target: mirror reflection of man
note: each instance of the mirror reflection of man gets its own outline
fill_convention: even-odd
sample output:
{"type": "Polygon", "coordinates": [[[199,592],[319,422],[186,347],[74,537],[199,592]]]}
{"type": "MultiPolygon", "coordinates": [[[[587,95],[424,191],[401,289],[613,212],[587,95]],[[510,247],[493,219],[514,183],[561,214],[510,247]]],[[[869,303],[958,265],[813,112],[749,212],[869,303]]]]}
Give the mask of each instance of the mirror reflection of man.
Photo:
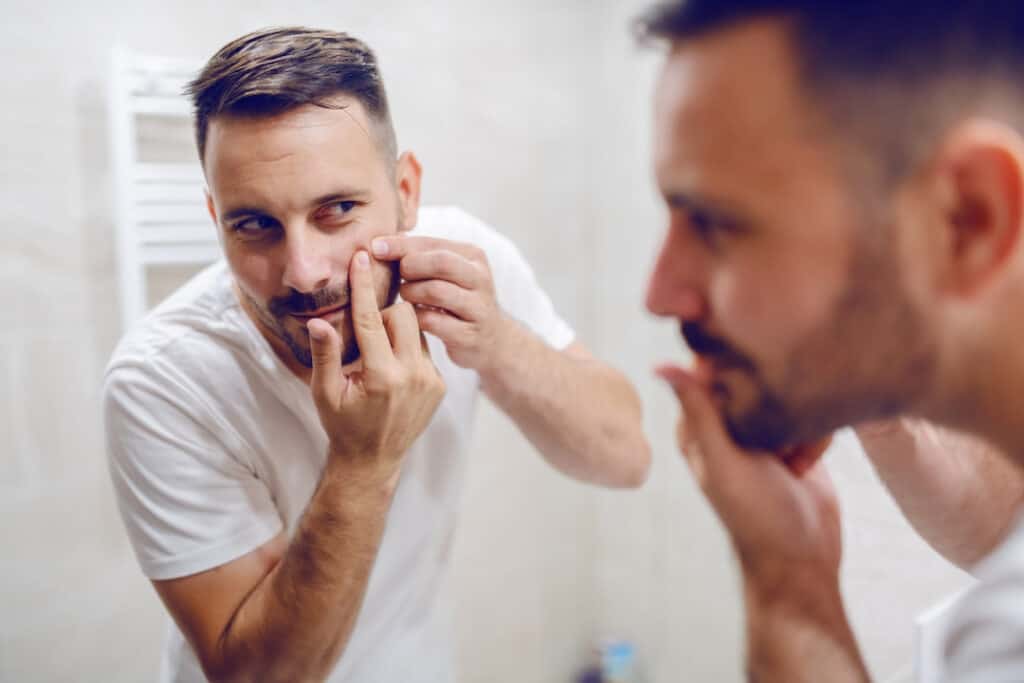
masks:
{"type": "Polygon", "coordinates": [[[963,565],[971,565],[981,584],[964,602],[945,646],[950,681],[1024,681],[1024,523],[1018,518],[1024,493],[1024,417],[1019,396],[1024,385],[1024,240],[1024,26],[1017,2],[834,2],[693,0],[663,4],[645,19],[645,33],[670,45],[657,88],[655,165],[671,220],[649,283],[648,308],[680,321],[682,335],[699,358],[693,370],[670,365],[658,369],[681,400],[680,447],[732,538],[743,575],[751,681],[863,681],[869,678],[847,620],[839,589],[839,506],[819,457],[830,431],[855,424],[870,457],[911,522],[936,548],[963,565]],[[944,432],[913,417],[972,433],[992,443],[944,432]]]}
{"type": "Polygon", "coordinates": [[[123,517],[136,554],[176,624],[165,647],[164,681],[452,681],[451,647],[437,590],[447,565],[476,398],[481,391],[508,414],[552,466],[578,479],[609,486],[637,486],[645,479],[650,456],[641,429],[639,399],[624,377],[591,356],[557,314],[515,246],[483,223],[454,208],[419,208],[420,167],[412,153],[398,154],[381,77],[369,47],[343,33],[281,28],[243,36],[217,52],[191,85],[198,146],[208,185],[208,203],[226,258],[195,277],[126,336],[110,361],[104,391],[110,467],[123,517]]]}

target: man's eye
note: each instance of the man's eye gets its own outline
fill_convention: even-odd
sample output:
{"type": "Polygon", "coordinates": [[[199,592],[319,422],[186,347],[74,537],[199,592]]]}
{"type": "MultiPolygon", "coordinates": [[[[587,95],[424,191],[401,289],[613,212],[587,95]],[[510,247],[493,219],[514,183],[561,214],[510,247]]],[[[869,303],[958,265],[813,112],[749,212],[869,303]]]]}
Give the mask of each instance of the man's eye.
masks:
{"type": "Polygon", "coordinates": [[[277,226],[277,222],[270,218],[265,216],[254,216],[233,224],[231,228],[233,233],[243,238],[250,239],[258,239],[270,234],[273,229],[277,226]]]}
{"type": "Polygon", "coordinates": [[[716,220],[708,214],[698,211],[688,213],[687,222],[694,233],[702,240],[709,243],[713,241],[717,233],[720,232],[720,226],[716,220]]]}
{"type": "Polygon", "coordinates": [[[318,213],[318,218],[325,220],[340,218],[345,216],[353,210],[358,205],[357,201],[342,201],[334,202],[323,207],[318,213]]]}

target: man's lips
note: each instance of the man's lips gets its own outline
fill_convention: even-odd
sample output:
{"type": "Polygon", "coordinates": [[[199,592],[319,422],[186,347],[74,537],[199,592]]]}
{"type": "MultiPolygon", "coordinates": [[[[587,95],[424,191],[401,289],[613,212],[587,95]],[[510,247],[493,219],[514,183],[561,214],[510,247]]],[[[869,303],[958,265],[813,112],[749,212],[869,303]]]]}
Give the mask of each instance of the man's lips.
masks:
{"type": "Polygon", "coordinates": [[[320,309],[312,312],[294,313],[290,313],[291,316],[305,320],[316,318],[326,318],[331,316],[348,308],[348,304],[344,304],[320,309]]]}

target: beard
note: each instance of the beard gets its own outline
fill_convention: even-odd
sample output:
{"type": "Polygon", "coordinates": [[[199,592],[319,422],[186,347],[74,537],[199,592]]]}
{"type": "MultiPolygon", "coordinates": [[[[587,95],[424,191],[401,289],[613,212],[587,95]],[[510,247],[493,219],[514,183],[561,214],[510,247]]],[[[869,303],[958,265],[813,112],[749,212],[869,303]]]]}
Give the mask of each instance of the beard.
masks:
{"type": "Polygon", "coordinates": [[[789,442],[793,433],[798,431],[796,417],[788,410],[785,400],[765,382],[753,360],[725,340],[707,333],[697,322],[684,322],[681,327],[682,334],[689,348],[717,370],[727,369],[742,373],[754,389],[755,399],[752,405],[743,409],[737,409],[730,404],[731,393],[724,382],[712,381],[712,392],[723,399],[721,412],[725,427],[732,440],[744,450],[778,450],[789,442]]]}
{"type": "Polygon", "coordinates": [[[740,448],[776,452],[784,448],[821,439],[841,427],[903,413],[928,391],[926,379],[933,372],[937,354],[934,342],[923,333],[925,324],[904,293],[894,250],[863,238],[851,262],[846,287],[826,320],[798,341],[770,382],[752,358],[727,341],[707,333],[698,323],[683,323],[682,334],[693,351],[716,368],[734,370],[752,390],[753,399],[741,406],[732,401],[736,396],[724,382],[713,382],[712,391],[722,398],[721,415],[729,435],[740,448]]]}
{"type": "MultiPolygon", "coordinates": [[[[304,324],[291,329],[295,314],[305,314],[329,307],[348,306],[351,300],[349,283],[338,287],[326,288],[309,293],[292,290],[285,296],[272,298],[263,306],[242,290],[251,310],[255,313],[263,327],[286,346],[296,361],[303,366],[312,369],[313,363],[308,330],[304,324]]],[[[357,360],[361,355],[352,325],[351,316],[347,315],[343,323],[344,330],[337,330],[341,341],[342,364],[347,365],[357,360]]],[[[390,306],[396,301],[401,281],[398,261],[388,262],[389,281],[383,304],[378,300],[381,310],[390,306]]]]}

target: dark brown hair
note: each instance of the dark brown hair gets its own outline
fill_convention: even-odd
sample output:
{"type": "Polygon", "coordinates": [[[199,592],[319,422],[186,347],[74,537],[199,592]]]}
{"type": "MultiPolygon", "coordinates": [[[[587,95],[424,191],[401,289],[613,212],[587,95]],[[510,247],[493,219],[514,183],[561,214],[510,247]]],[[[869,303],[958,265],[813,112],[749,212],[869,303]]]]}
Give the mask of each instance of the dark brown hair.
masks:
{"type": "Polygon", "coordinates": [[[268,28],[245,35],[225,45],[212,57],[185,90],[193,103],[196,143],[203,162],[209,122],[215,117],[224,114],[253,117],[272,116],[296,107],[309,104],[330,108],[339,107],[330,99],[340,94],[348,95],[360,101],[377,128],[383,152],[393,161],[396,155],[396,143],[384,86],[374,53],[365,43],[345,33],[299,27],[268,28]]]}
{"type": "MultiPolygon", "coordinates": [[[[843,132],[860,139],[892,180],[912,170],[940,131],[996,88],[1011,96],[1015,104],[1024,96],[1024,13],[1018,0],[685,0],[664,0],[642,16],[637,25],[640,39],[681,44],[746,21],[767,18],[783,20],[788,26],[790,39],[805,88],[843,132]]],[[[1024,120],[1017,116],[1012,121],[1020,130],[1024,120]]]]}

